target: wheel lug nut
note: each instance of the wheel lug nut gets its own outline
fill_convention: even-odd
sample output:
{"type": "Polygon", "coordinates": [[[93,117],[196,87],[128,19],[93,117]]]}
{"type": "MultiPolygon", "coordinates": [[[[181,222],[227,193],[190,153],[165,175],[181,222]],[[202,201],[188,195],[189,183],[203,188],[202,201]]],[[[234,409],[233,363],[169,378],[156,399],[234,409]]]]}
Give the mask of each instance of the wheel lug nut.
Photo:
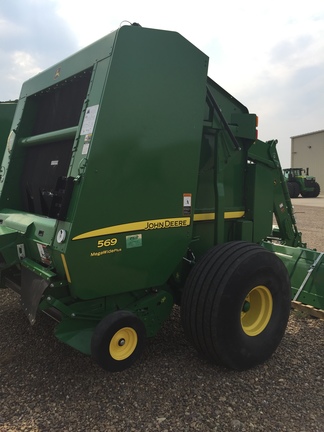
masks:
{"type": "Polygon", "coordinates": [[[250,303],[247,301],[245,301],[242,309],[244,313],[245,312],[248,312],[250,308],[250,303]]]}

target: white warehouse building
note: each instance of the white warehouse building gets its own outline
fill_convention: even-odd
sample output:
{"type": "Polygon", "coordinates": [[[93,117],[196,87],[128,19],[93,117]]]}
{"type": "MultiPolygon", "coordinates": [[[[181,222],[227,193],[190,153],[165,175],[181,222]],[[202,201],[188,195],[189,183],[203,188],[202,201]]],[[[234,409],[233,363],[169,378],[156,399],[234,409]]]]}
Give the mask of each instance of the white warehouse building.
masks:
{"type": "Polygon", "coordinates": [[[316,177],[317,184],[319,183],[322,195],[324,192],[324,130],[320,130],[313,132],[291,137],[291,168],[309,168],[309,175],[316,177]]]}

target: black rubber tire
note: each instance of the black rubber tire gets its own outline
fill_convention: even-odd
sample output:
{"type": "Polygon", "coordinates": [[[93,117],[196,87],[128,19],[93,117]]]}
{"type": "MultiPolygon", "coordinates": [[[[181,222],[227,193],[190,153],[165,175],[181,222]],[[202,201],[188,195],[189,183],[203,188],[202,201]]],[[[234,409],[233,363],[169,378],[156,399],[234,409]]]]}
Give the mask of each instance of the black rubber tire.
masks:
{"type": "Polygon", "coordinates": [[[228,243],[214,247],[194,266],[188,277],[184,290],[181,302],[181,320],[186,335],[198,352],[211,362],[218,363],[231,369],[242,370],[250,368],[262,363],[271,357],[278,346],[285,332],[290,312],[291,292],[288,273],[282,261],[273,253],[258,245],[241,241],[228,243]],[[247,295],[253,287],[266,286],[272,297],[272,313],[266,326],[259,335],[251,336],[244,331],[241,321],[242,308],[247,295]]]}
{"type": "Polygon", "coordinates": [[[314,190],[312,194],[312,197],[317,197],[320,193],[320,186],[316,181],[314,184],[314,190]]]}
{"type": "Polygon", "coordinates": [[[142,321],[135,315],[128,311],[116,311],[103,318],[97,326],[93,334],[91,342],[91,351],[92,357],[99,366],[108,371],[113,372],[118,372],[128,368],[139,358],[143,351],[146,339],[146,330],[142,321]],[[127,338],[122,337],[119,339],[124,341],[124,345],[118,344],[112,345],[114,336],[121,335],[131,335],[127,338]],[[121,354],[120,359],[116,359],[113,353],[121,354]],[[128,343],[129,350],[125,349],[127,346],[128,343]],[[121,351],[119,353],[118,345],[121,351]]]}
{"type": "Polygon", "coordinates": [[[295,198],[299,198],[298,197],[300,193],[300,187],[298,183],[293,183],[293,196],[291,197],[295,198]]]}
{"type": "Polygon", "coordinates": [[[289,193],[290,198],[294,198],[294,183],[291,182],[287,182],[288,193],[289,193]]]}

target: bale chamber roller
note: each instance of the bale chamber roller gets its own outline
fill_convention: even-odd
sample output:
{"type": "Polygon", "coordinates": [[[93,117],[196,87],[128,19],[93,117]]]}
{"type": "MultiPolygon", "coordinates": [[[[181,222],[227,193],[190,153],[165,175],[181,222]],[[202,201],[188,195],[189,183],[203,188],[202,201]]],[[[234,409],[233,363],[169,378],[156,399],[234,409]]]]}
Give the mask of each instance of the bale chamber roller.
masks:
{"type": "MultiPolygon", "coordinates": [[[[82,352],[91,355],[100,366],[111,371],[119,371],[132,365],[143,351],[146,338],[154,336],[168,317],[174,304],[179,304],[185,333],[199,352],[212,361],[236,369],[246,369],[267,360],[276,349],[284,333],[289,315],[291,293],[288,273],[280,258],[259,244],[272,233],[273,191],[274,178],[273,161],[264,160],[263,151],[274,145],[256,140],[256,116],[207,76],[208,57],[177,33],[133,26],[124,26],[24,83],[19,100],[2,165],[0,189],[0,252],[1,286],[11,288],[20,293],[23,308],[31,323],[35,322],[38,309],[58,320],[55,334],[59,339],[82,352]]],[[[289,225],[296,239],[289,216],[278,227],[289,225]]],[[[286,245],[301,246],[299,241],[288,241],[286,245]]]]}

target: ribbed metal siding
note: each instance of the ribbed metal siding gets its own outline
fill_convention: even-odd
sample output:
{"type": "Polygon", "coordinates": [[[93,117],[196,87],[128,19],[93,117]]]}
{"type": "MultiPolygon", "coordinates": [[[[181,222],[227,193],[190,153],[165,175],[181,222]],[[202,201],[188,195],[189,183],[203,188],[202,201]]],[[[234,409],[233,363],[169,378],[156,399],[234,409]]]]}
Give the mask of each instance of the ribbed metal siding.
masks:
{"type": "Polygon", "coordinates": [[[291,155],[292,167],[296,167],[309,168],[309,174],[316,177],[316,181],[320,184],[321,190],[321,195],[324,194],[324,130],[320,130],[320,131],[302,135],[293,137],[291,137],[291,155]]]}

